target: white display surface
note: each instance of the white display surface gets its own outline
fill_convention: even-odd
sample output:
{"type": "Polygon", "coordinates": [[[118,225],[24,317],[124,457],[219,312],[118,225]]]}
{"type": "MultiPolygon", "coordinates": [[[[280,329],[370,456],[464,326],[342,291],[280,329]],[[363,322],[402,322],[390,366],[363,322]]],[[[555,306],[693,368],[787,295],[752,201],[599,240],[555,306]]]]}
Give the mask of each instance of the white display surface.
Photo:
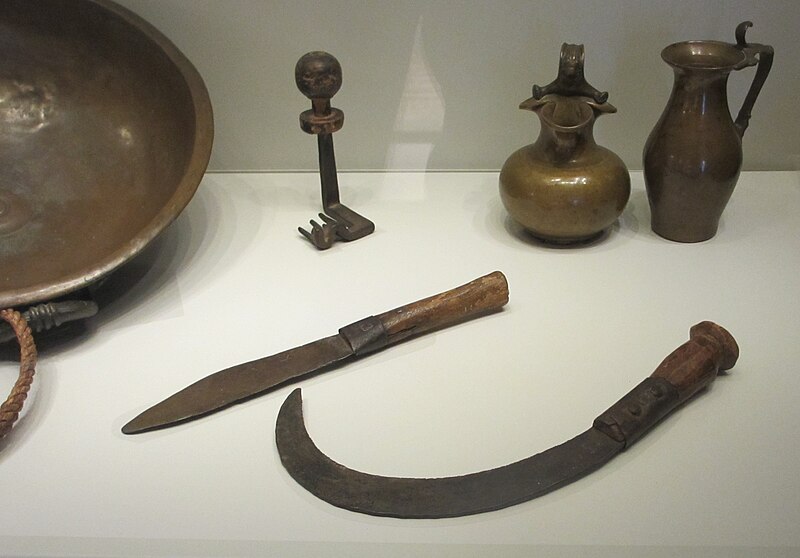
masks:
{"type": "MultiPolygon", "coordinates": [[[[44,341],[33,393],[22,419],[0,447],[0,556],[533,556],[797,556],[800,551],[800,404],[800,343],[800,172],[743,173],[715,239],[699,244],[670,243],[651,232],[641,173],[633,173],[633,195],[620,221],[603,241],[577,248],[550,248],[528,239],[509,220],[498,196],[497,173],[341,174],[342,202],[377,223],[375,234],[319,253],[296,231],[320,210],[318,177],[314,174],[208,174],[187,210],[144,255],[110,278],[97,292],[103,308],[82,332],[44,341]],[[585,430],[597,416],[652,372],[663,358],[687,339],[691,325],[710,319],[729,329],[742,349],[737,366],[598,472],[544,497],[497,512],[445,520],[403,520],[372,517],[335,508],[306,492],[283,470],[273,441],[277,410],[293,387],[302,386],[308,431],[325,454],[353,469],[391,476],[450,476],[496,467],[542,451],[585,430]],[[138,413],[203,376],[234,364],[272,354],[334,333],[342,326],[460,285],[494,270],[503,271],[510,285],[510,302],[503,311],[416,338],[199,420],[156,432],[125,437],[119,428],[138,413]]],[[[0,387],[7,392],[17,372],[8,360],[0,369],[0,387]]]]}

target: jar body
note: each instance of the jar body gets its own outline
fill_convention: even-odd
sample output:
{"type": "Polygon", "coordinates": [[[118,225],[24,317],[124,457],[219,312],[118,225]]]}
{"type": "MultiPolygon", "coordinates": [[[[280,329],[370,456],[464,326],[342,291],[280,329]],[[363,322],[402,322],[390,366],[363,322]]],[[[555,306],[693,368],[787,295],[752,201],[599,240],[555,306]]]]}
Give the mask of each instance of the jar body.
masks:
{"type": "Polygon", "coordinates": [[[512,218],[534,236],[546,242],[565,244],[589,241],[599,236],[614,223],[621,214],[630,196],[630,176],[622,160],[613,152],[595,143],[591,135],[591,128],[573,132],[554,132],[543,125],[538,142],[519,149],[508,158],[502,168],[499,181],[502,202],[512,218]]]}

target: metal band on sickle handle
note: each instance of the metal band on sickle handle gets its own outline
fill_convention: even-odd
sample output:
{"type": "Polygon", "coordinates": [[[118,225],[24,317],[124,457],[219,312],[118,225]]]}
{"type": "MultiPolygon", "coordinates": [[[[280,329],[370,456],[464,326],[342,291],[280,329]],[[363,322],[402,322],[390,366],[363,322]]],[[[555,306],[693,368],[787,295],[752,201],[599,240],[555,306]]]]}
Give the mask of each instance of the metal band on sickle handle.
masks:
{"type": "Polygon", "coordinates": [[[22,315],[17,311],[10,309],[0,311],[0,318],[9,324],[14,332],[20,347],[20,369],[18,378],[5,402],[0,405],[0,440],[8,433],[18,418],[28,394],[35,372],[37,353],[31,331],[22,315]]]}

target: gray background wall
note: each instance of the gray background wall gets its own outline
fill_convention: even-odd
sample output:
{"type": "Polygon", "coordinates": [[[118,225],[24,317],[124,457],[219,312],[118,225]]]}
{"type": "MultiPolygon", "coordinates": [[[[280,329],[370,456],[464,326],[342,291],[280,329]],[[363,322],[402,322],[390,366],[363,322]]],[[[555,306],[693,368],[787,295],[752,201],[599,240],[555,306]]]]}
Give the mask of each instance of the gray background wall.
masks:
{"type": "MultiPolygon", "coordinates": [[[[669,43],[691,39],[715,39],[733,42],[736,24],[749,18],[756,25],[748,31],[748,41],[772,44],[776,52],[774,67],[756,105],[750,127],[744,139],[745,169],[800,169],[800,142],[796,97],[800,90],[800,1],[611,0],[591,2],[575,0],[498,0],[494,1],[420,0],[327,0],[323,1],[219,0],[117,0],[159,28],[185,53],[204,77],[214,104],[216,133],[211,170],[291,170],[316,168],[316,142],[298,128],[298,114],[311,105],[296,89],[292,72],[297,59],[308,50],[327,50],[335,55],[343,65],[344,83],[332,104],[345,112],[345,126],[335,137],[339,169],[446,170],[498,170],[510,152],[532,141],[538,133],[537,116],[516,108],[529,95],[532,83],[545,84],[555,78],[561,42],[585,43],[587,80],[598,88],[608,92],[619,113],[602,117],[595,128],[597,141],[620,154],[632,170],[641,168],[641,150],[669,95],[673,75],[658,53],[669,43]]],[[[737,112],[754,72],[752,68],[731,75],[729,88],[731,110],[737,112]]]]}

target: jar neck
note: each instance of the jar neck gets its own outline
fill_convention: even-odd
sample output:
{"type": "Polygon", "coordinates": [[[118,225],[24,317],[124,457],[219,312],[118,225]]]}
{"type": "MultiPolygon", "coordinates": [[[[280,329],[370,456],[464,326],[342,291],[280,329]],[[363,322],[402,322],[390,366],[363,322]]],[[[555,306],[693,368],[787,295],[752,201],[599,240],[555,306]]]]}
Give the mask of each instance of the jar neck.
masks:
{"type": "Polygon", "coordinates": [[[585,150],[596,145],[593,135],[594,119],[578,127],[571,128],[553,127],[545,119],[541,119],[541,130],[535,146],[544,152],[547,158],[557,163],[565,163],[580,156],[585,150]]]}

